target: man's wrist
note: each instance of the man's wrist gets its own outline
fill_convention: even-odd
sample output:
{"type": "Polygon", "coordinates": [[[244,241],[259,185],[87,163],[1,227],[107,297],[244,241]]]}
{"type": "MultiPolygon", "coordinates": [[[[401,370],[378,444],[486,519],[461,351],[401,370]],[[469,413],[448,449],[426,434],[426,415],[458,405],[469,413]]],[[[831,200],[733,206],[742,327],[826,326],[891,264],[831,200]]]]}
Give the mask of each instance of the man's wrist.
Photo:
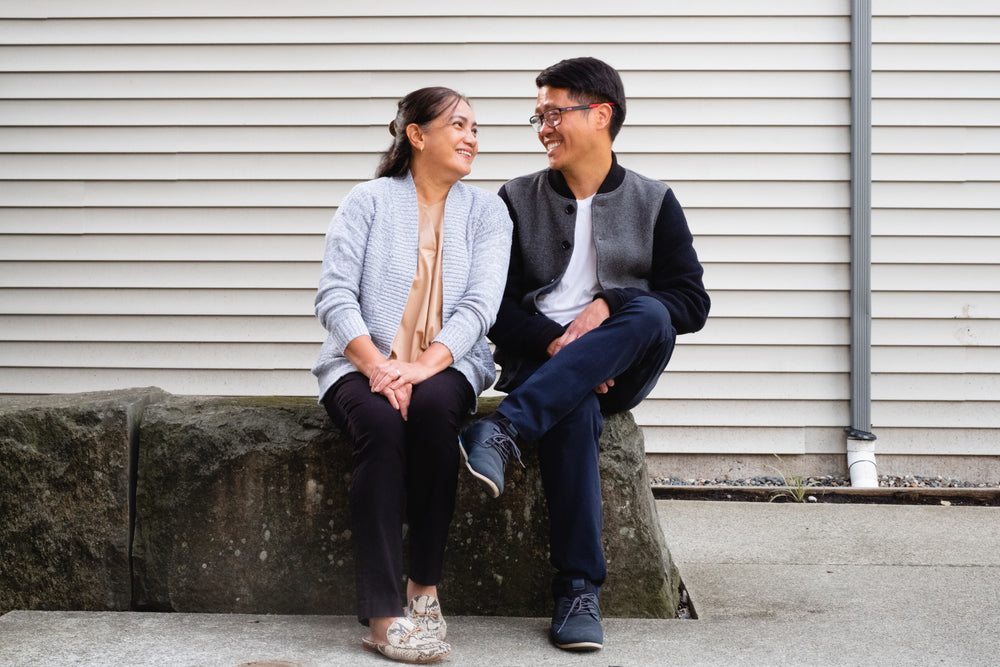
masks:
{"type": "Polygon", "coordinates": [[[609,314],[612,314],[621,308],[625,302],[621,294],[616,290],[602,290],[595,295],[594,300],[601,299],[608,305],[609,314]]]}

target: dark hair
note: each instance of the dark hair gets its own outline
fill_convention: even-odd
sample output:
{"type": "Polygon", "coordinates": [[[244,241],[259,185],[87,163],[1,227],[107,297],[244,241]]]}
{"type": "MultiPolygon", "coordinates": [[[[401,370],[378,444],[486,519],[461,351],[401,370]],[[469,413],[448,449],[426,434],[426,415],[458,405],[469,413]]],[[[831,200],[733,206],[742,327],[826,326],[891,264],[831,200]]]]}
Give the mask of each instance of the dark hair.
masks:
{"type": "Polygon", "coordinates": [[[375,174],[376,179],[383,176],[396,177],[403,176],[409,171],[412,159],[412,148],[406,133],[406,128],[411,124],[416,124],[426,130],[429,124],[449,107],[453,108],[463,101],[468,102],[467,98],[453,90],[445,87],[426,87],[410,93],[398,101],[396,118],[389,124],[389,132],[394,138],[393,143],[383,154],[375,174]]]}
{"type": "Polygon", "coordinates": [[[544,86],[568,90],[571,98],[580,103],[611,102],[612,117],[609,127],[610,136],[613,141],[624,123],[626,112],[626,102],[623,84],[619,72],[603,61],[590,57],[580,57],[561,61],[542,71],[536,78],[536,86],[540,88],[544,86]]]}

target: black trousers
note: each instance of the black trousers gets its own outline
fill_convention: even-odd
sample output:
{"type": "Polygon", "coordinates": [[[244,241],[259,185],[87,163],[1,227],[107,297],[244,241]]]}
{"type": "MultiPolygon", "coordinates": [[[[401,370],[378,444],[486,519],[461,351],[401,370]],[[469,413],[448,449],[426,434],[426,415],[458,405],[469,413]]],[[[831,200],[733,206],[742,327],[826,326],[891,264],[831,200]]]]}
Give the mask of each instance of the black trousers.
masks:
{"type": "Polygon", "coordinates": [[[466,377],[451,367],[414,386],[406,422],[382,394],[371,393],[367,377],[358,372],[349,373],[332,386],[322,401],[332,420],[348,435],[353,444],[353,469],[350,492],[350,513],[356,572],[357,615],[364,625],[370,618],[400,616],[403,567],[403,521],[409,525],[409,578],[420,585],[436,585],[440,580],[448,528],[453,516],[459,464],[458,433],[464,415],[474,406],[475,394],[466,377]]]}

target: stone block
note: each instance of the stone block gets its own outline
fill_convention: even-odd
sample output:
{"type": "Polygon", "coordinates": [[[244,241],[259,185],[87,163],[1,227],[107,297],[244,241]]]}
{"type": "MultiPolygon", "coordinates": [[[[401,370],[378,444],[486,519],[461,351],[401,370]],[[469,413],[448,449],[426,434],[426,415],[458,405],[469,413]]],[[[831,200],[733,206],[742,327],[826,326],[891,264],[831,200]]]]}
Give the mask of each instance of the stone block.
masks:
{"type": "MultiPolygon", "coordinates": [[[[197,612],[354,614],[354,572],[347,503],[351,447],[312,399],[229,399],[173,396],[147,408],[142,430],[134,558],[138,608],[197,612]]],[[[525,448],[526,470],[511,469],[504,495],[499,499],[488,498],[462,467],[455,516],[448,543],[442,594],[447,613],[543,616],[551,613],[547,515],[534,451],[525,448]]],[[[602,608],[609,616],[672,617],[677,607],[678,578],[658,524],[646,474],[642,434],[629,413],[607,418],[601,456],[605,511],[605,546],[610,575],[602,596],[602,608]]],[[[481,411],[494,410],[497,401],[481,401],[481,411]]]]}
{"type": "Polygon", "coordinates": [[[225,398],[173,396],[147,408],[142,429],[136,497],[137,511],[133,557],[137,609],[191,612],[305,614],[349,614],[354,607],[353,562],[348,513],[351,450],[313,398],[225,398]]]}
{"type": "Polygon", "coordinates": [[[163,394],[157,389],[24,398],[11,397],[0,400],[0,601],[0,614],[14,609],[64,610],[126,610],[130,608],[129,547],[130,454],[143,405],[163,394]]]}
{"type": "MultiPolygon", "coordinates": [[[[312,398],[210,397],[174,396],[150,389],[0,401],[0,609],[128,609],[218,613],[353,614],[355,610],[353,549],[348,512],[351,446],[312,398]]],[[[525,469],[510,468],[503,497],[490,499],[462,466],[441,591],[446,615],[550,615],[547,514],[533,446],[524,448],[525,469]]],[[[607,616],[672,617],[677,607],[679,578],[663,540],[647,479],[641,432],[629,413],[607,417],[600,455],[605,509],[604,538],[610,576],[602,593],[602,608],[607,616]]],[[[497,398],[480,401],[480,415],[495,409],[497,398]]]]}

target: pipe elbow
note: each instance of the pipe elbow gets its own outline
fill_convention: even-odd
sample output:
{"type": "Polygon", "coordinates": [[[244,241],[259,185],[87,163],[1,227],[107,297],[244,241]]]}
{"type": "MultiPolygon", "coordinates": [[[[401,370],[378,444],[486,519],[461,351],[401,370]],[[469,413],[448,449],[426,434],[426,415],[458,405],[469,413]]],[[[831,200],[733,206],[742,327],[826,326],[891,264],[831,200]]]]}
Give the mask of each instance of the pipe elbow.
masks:
{"type": "Polygon", "coordinates": [[[851,486],[857,488],[879,488],[877,470],[874,451],[848,451],[847,455],[848,459],[848,466],[851,482],[851,486]]]}

